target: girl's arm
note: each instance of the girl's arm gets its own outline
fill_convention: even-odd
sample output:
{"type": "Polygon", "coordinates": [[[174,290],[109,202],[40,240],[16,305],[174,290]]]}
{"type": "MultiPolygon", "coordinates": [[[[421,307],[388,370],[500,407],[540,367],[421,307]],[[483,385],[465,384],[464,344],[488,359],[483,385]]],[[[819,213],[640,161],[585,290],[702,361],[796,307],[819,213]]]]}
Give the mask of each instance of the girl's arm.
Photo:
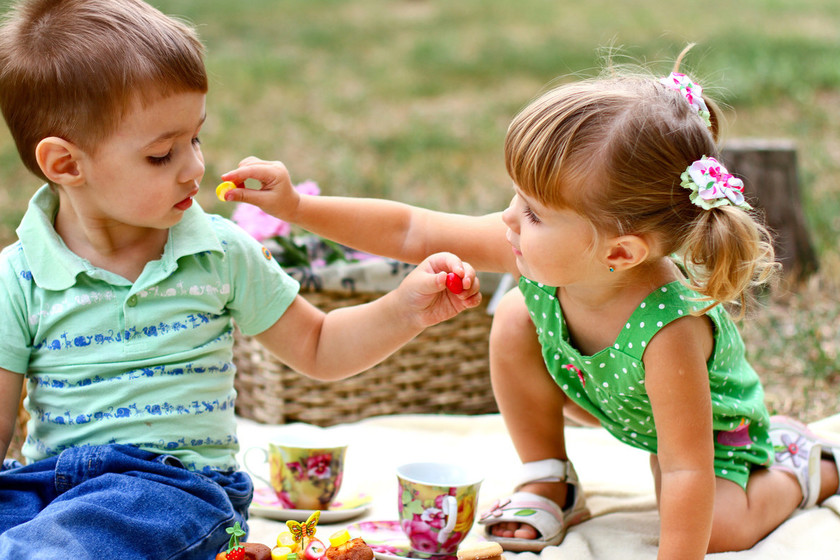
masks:
{"type": "Polygon", "coordinates": [[[381,361],[412,339],[427,327],[448,319],[480,303],[481,297],[474,269],[451,254],[441,253],[432,256],[421,263],[405,278],[397,289],[370,303],[338,309],[325,314],[298,296],[277,322],[255,338],[283,362],[300,373],[322,380],[338,380],[365,370],[381,361]],[[456,295],[445,288],[445,279],[449,270],[462,277],[464,290],[456,295]]]}
{"type": "Polygon", "coordinates": [[[711,397],[706,362],[712,351],[713,339],[710,321],[705,317],[686,317],[677,320],[663,328],[651,341],[644,354],[646,377],[645,385],[651,402],[658,439],[657,457],[661,474],[659,494],[659,505],[661,521],[659,559],[699,559],[705,557],[711,533],[716,485],[714,462],[711,397]]]}
{"type": "Polygon", "coordinates": [[[0,450],[2,456],[5,457],[8,451],[17,421],[17,413],[23,385],[23,375],[0,368],[0,450]]]}
{"type": "Polygon", "coordinates": [[[515,258],[506,239],[507,228],[498,213],[478,217],[438,212],[385,200],[357,198],[301,195],[293,188],[286,167],[281,162],[270,162],[248,157],[241,163],[239,168],[223,175],[223,179],[241,185],[247,179],[257,179],[262,185],[260,189],[237,188],[224,195],[227,201],[247,202],[258,206],[268,213],[288,222],[294,223],[311,232],[363,251],[417,264],[428,255],[443,251],[455,253],[479,270],[498,272],[516,272],[515,258]]]}

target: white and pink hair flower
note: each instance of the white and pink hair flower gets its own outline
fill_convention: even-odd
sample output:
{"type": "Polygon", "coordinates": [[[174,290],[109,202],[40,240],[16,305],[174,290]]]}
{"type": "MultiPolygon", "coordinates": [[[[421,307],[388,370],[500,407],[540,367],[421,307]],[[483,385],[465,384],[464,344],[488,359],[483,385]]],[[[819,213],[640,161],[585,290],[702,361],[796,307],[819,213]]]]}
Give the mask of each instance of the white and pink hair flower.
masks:
{"type": "Polygon", "coordinates": [[[673,90],[679,91],[686,100],[691,108],[701,117],[707,127],[711,127],[711,114],[702,96],[702,87],[698,84],[692,82],[690,78],[684,74],[676,72],[671,72],[668,77],[659,78],[660,83],[673,90]]]}
{"type": "Polygon", "coordinates": [[[691,191],[690,198],[693,203],[707,210],[728,204],[745,209],[752,208],[745,200],[743,192],[744,184],[742,180],[733,176],[714,158],[704,156],[699,160],[693,162],[681,176],[681,186],[691,191]]]}

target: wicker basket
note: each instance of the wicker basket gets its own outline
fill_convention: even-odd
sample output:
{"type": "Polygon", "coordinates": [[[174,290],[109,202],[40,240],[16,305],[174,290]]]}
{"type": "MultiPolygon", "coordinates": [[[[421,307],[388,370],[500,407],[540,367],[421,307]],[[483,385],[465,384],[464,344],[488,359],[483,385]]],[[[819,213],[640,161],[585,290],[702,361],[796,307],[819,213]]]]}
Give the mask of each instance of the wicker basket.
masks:
{"type": "MultiPolygon", "coordinates": [[[[237,333],[234,348],[234,360],[238,369],[235,385],[238,392],[236,411],[240,416],[266,423],[304,422],[322,426],[355,421],[372,416],[402,413],[484,414],[498,411],[492,392],[489,375],[488,346],[491,317],[487,312],[487,296],[481,306],[468,310],[449,320],[429,328],[383,362],[360,374],[338,382],[320,382],[304,376],[277,361],[254,340],[237,333]]],[[[324,311],[372,301],[381,293],[303,292],[306,299],[324,311]]]]}

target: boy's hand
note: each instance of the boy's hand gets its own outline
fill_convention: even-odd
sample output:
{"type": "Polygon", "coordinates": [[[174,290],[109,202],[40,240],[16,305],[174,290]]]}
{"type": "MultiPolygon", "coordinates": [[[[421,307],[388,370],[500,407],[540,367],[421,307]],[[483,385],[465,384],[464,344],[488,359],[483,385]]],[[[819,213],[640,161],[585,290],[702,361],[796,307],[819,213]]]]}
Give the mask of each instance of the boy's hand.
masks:
{"type": "Polygon", "coordinates": [[[222,175],[222,180],[234,183],[237,188],[224,192],[224,200],[228,202],[245,202],[259,207],[265,212],[283,220],[290,221],[289,217],[293,215],[300,200],[300,194],[294,189],[287,169],[283,163],[278,161],[265,161],[252,156],[241,161],[238,168],[222,175]],[[259,181],[261,185],[260,189],[244,188],[246,178],[259,181]]]}
{"type": "Polygon", "coordinates": [[[441,322],[455,316],[463,310],[477,306],[481,301],[480,287],[474,268],[451,253],[437,253],[425,259],[405,278],[396,291],[403,300],[407,311],[415,316],[424,328],[441,322]],[[447,282],[448,273],[453,273],[461,279],[462,291],[452,290],[452,280],[447,282]]]}

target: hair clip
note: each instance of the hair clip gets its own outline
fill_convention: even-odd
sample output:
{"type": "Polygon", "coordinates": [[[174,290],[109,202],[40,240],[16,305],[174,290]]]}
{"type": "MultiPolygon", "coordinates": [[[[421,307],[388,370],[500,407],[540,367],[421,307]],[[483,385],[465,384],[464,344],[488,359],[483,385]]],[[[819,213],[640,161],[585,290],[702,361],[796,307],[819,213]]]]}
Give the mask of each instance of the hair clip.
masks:
{"type": "Polygon", "coordinates": [[[675,72],[671,72],[668,77],[659,78],[659,82],[669,88],[680,92],[694,111],[701,117],[707,127],[711,127],[711,114],[702,97],[702,86],[693,82],[686,75],[675,72]]]}
{"type": "Polygon", "coordinates": [[[681,186],[691,191],[690,198],[691,202],[707,210],[729,204],[747,210],[752,208],[745,200],[743,193],[744,185],[742,180],[735,177],[731,174],[714,158],[704,156],[699,160],[693,162],[681,175],[681,186]]]}

